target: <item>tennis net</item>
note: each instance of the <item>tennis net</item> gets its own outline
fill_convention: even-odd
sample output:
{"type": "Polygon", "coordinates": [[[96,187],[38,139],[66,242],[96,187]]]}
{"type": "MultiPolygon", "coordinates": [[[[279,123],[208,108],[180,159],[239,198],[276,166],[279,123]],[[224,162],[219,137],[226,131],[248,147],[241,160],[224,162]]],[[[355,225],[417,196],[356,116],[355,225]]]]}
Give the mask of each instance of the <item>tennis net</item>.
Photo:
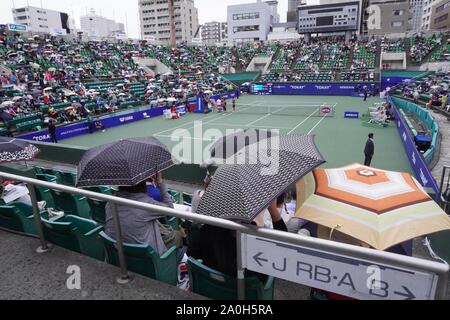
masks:
{"type": "MultiPolygon", "coordinates": [[[[265,106],[261,105],[239,104],[236,108],[236,112],[244,114],[268,114],[276,116],[297,116],[318,117],[322,117],[326,116],[333,117],[335,116],[335,106],[325,104],[323,105],[318,105],[298,106],[294,105],[284,106],[275,106],[271,105],[265,106]]],[[[229,108],[227,108],[227,111],[231,111],[229,108]]]]}

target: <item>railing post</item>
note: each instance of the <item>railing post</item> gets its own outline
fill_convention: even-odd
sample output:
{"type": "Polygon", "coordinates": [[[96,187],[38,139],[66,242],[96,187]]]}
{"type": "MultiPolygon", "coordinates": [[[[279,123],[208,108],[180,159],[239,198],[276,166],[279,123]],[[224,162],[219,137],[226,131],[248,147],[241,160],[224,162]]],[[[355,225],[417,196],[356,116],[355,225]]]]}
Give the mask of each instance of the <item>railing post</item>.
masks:
{"type": "Polygon", "coordinates": [[[121,284],[125,284],[130,282],[131,280],[127,270],[127,266],[124,251],[122,235],[119,217],[118,218],[117,206],[114,202],[109,202],[110,206],[111,206],[114,225],[116,245],[118,253],[120,268],[121,274],[120,278],[117,278],[117,282],[121,284]]]}
{"type": "Polygon", "coordinates": [[[35,191],[34,186],[28,183],[26,185],[28,189],[32,204],[33,212],[37,233],[39,237],[41,245],[36,250],[37,253],[43,253],[48,252],[49,248],[49,247],[45,238],[42,223],[40,212],[37,201],[37,197],[35,191]]]}
{"type": "Polygon", "coordinates": [[[238,296],[238,300],[245,300],[245,271],[243,267],[242,254],[242,244],[241,233],[240,231],[236,231],[237,259],[237,282],[238,296]]]}

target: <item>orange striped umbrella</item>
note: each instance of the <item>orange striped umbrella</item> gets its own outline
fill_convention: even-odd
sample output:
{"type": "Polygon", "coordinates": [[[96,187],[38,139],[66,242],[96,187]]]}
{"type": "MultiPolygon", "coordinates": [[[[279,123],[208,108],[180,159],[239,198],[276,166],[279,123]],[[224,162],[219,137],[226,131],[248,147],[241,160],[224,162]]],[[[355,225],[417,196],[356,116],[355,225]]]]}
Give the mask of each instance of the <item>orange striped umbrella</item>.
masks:
{"type": "Polygon", "coordinates": [[[297,183],[297,209],[296,216],[343,233],[362,241],[376,249],[383,250],[416,237],[444,230],[450,229],[450,219],[438,205],[424,190],[414,177],[407,173],[393,172],[364,166],[360,164],[353,164],[342,168],[328,169],[316,169],[297,183]]]}

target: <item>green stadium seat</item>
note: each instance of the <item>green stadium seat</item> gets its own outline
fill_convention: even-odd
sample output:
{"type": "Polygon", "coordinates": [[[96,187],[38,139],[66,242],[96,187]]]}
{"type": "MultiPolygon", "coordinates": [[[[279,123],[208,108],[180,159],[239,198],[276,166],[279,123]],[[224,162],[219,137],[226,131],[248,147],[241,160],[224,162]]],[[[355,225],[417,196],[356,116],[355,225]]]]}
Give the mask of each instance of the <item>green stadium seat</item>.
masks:
{"type": "Polygon", "coordinates": [[[101,261],[105,261],[105,254],[103,244],[98,234],[103,230],[103,227],[99,225],[94,221],[71,215],[67,215],[48,220],[47,219],[43,219],[45,237],[51,243],[82,254],[101,261]]]}
{"type": "MultiPolygon", "coordinates": [[[[178,280],[177,269],[177,263],[176,248],[172,247],[160,257],[150,246],[146,245],[124,244],[124,251],[128,269],[131,271],[157,280],[172,285],[176,285],[178,280]]],[[[106,251],[106,256],[107,262],[115,266],[119,266],[119,260],[115,240],[111,238],[102,231],[99,236],[102,238],[106,251]]]]}
{"type": "Polygon", "coordinates": [[[174,203],[180,204],[181,202],[181,193],[178,192],[173,190],[169,190],[169,193],[172,197],[173,204],[174,203]]]}
{"type": "Polygon", "coordinates": [[[60,184],[61,182],[61,178],[58,171],[52,170],[54,169],[45,168],[41,168],[41,170],[40,170],[43,174],[43,176],[39,176],[38,179],[40,179],[44,181],[60,184]]]}
{"type": "Polygon", "coordinates": [[[103,186],[99,186],[101,187],[93,187],[83,188],[86,190],[99,193],[106,195],[111,195],[113,194],[113,190],[109,187],[103,186]]]}
{"type": "MultiPolygon", "coordinates": [[[[53,197],[49,188],[39,186],[35,186],[35,190],[38,201],[46,201],[48,209],[49,208],[53,208],[55,207],[55,203],[53,197]]],[[[57,183],[57,180],[55,176],[44,174],[36,174],[36,178],[39,180],[45,181],[53,183],[57,183]]]]}
{"type": "Polygon", "coordinates": [[[76,182],[76,174],[69,172],[58,171],[61,178],[61,183],[68,186],[75,186],[76,182]]]}
{"type": "Polygon", "coordinates": [[[183,204],[186,205],[191,206],[192,202],[193,195],[192,194],[188,194],[183,192],[182,197],[183,195],[183,204]]]}
{"type": "Polygon", "coordinates": [[[443,231],[431,234],[429,237],[431,248],[433,249],[434,253],[438,255],[441,259],[445,260],[446,262],[450,264],[450,249],[449,245],[450,241],[450,231],[446,230],[447,231],[443,231]]]}
{"type": "Polygon", "coordinates": [[[92,219],[98,223],[103,224],[103,226],[106,222],[105,215],[105,207],[107,203],[106,201],[88,198],[87,200],[90,208],[90,214],[92,219]]]}
{"type": "MultiPolygon", "coordinates": [[[[36,226],[34,219],[32,206],[22,203],[15,202],[7,205],[0,206],[0,226],[4,228],[25,233],[28,234],[37,235],[36,226]]],[[[40,215],[44,215],[43,211],[40,215]]]]}
{"type": "Polygon", "coordinates": [[[90,208],[86,197],[84,197],[55,190],[51,190],[51,193],[54,200],[56,209],[63,211],[65,214],[69,214],[79,216],[90,220],[90,208]]]}
{"type": "MultiPolygon", "coordinates": [[[[191,287],[193,292],[215,300],[237,300],[238,296],[237,291],[237,279],[229,276],[205,266],[199,261],[189,256],[188,265],[191,287]]],[[[257,277],[249,277],[245,279],[245,286],[246,290],[245,295],[246,300],[273,300],[274,288],[274,277],[269,277],[264,285],[257,277]]]]}

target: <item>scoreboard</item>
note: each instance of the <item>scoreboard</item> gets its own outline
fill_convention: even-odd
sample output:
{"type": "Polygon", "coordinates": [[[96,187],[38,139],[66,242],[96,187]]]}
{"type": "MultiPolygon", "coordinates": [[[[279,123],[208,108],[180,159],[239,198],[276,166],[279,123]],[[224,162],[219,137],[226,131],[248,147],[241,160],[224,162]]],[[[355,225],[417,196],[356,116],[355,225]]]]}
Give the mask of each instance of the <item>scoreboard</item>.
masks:
{"type": "Polygon", "coordinates": [[[258,95],[268,95],[272,93],[272,83],[253,83],[251,89],[251,93],[258,95]]]}
{"type": "Polygon", "coordinates": [[[359,29],[360,23],[360,1],[353,1],[351,2],[338,3],[332,4],[318,5],[304,6],[298,7],[298,29],[299,33],[333,32],[346,31],[355,31],[359,29]]]}

